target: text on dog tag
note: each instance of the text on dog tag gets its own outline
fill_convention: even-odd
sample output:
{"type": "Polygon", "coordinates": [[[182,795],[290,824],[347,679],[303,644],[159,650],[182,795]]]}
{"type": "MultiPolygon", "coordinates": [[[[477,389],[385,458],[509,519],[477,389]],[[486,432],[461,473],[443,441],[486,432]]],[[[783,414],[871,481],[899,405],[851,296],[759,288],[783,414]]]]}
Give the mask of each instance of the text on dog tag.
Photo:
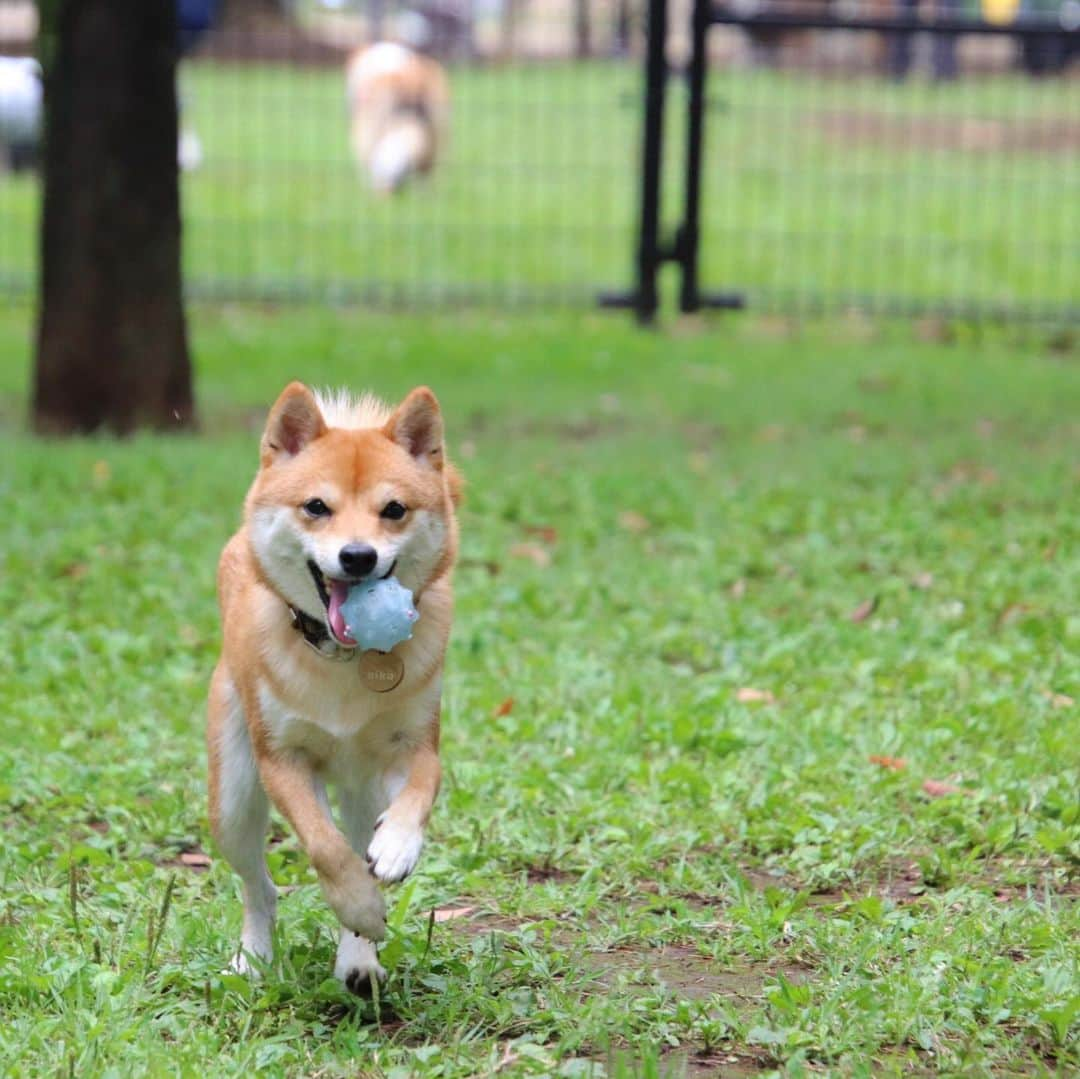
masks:
{"type": "Polygon", "coordinates": [[[359,668],[361,680],[369,690],[380,693],[389,692],[399,685],[404,675],[404,665],[402,659],[392,652],[386,653],[374,650],[364,651],[360,659],[359,668]]]}

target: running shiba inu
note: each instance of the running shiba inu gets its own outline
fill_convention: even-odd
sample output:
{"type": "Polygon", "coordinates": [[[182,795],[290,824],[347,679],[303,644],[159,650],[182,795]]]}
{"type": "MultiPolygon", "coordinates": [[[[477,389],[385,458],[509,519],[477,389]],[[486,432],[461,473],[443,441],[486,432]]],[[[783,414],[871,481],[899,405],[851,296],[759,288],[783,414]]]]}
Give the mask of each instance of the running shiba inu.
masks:
{"type": "Polygon", "coordinates": [[[346,69],[347,99],[351,122],[351,145],[357,165],[367,170],[373,189],[387,195],[399,190],[411,176],[430,171],[446,138],[449,108],[449,91],[445,71],[436,61],[397,43],[381,42],[357,51],[349,58],[346,69]]]}
{"type": "Polygon", "coordinates": [[[416,388],[394,410],[371,397],[321,396],[295,381],[283,391],[270,412],[260,447],[260,466],[245,502],[244,524],[224,548],[217,571],[224,646],[209,692],[210,813],[213,832],[221,851],[243,881],[243,932],[234,967],[242,973],[271,958],[277,895],[263,858],[270,800],[291,823],[317,874],[324,894],[342,926],[334,974],[356,993],[384,975],[373,943],[385,936],[384,903],[377,883],[402,880],[416,865],[427,820],[441,780],[438,754],[441,678],[452,613],[451,575],[457,547],[458,475],[446,458],[440,407],[429,388],[416,388]],[[340,611],[352,583],[393,574],[411,591],[420,616],[412,637],[387,653],[358,651],[340,611]],[[328,781],[337,790],[341,829],[334,823],[325,789],[328,781]]]}

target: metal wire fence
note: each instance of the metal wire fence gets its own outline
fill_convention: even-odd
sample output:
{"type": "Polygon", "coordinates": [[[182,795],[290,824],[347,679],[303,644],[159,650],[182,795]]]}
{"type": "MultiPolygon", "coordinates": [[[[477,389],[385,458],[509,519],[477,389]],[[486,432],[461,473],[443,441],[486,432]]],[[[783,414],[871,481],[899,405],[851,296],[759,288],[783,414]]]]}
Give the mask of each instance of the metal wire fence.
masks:
{"type": "Polygon", "coordinates": [[[793,26],[738,25],[739,12],[713,8],[713,17],[729,21],[708,34],[744,31],[763,57],[750,73],[712,54],[708,87],[713,107],[703,176],[702,279],[741,290],[748,305],[800,313],[840,308],[889,313],[1070,321],[1080,320],[1080,80],[1070,73],[1059,39],[992,33],[953,34],[941,28],[948,19],[960,26],[991,13],[948,3],[928,12],[934,33],[872,32],[881,15],[910,19],[915,3],[869,9],[869,17],[811,2],[773,6],[774,19],[787,13],[793,26]]]}
{"type": "Polygon", "coordinates": [[[670,261],[681,268],[680,304],[685,311],[708,305],[812,313],[833,310],[1074,322],[1080,319],[1080,81],[1069,74],[1070,53],[1080,52],[1080,33],[1045,17],[1023,15],[1009,22],[960,11],[951,3],[938,11],[897,10],[864,14],[811,0],[776,0],[763,8],[694,0],[684,94],[670,94],[673,48],[671,29],[687,23],[665,0],[648,0],[650,29],[638,275],[634,288],[605,298],[649,318],[657,301],[656,270],[670,261]],[[754,63],[743,65],[738,50],[748,43],[754,63]]]}
{"type": "MultiPolygon", "coordinates": [[[[235,0],[180,64],[182,192],[186,288],[191,297],[227,300],[314,301],[412,306],[593,304],[599,292],[632,281],[639,235],[645,10],[639,0],[429,0],[409,7],[338,0],[282,6],[271,0],[235,0]],[[377,36],[420,43],[445,69],[450,95],[449,132],[431,169],[393,194],[379,193],[351,143],[345,69],[350,52],[377,36]]],[[[710,29],[700,215],[700,277],[704,288],[738,289],[752,308],[797,313],[858,310],[1077,321],[1080,317],[1080,71],[1067,55],[1038,53],[1011,36],[934,36],[727,25],[710,29]]],[[[31,293],[35,280],[38,186],[33,167],[0,171],[0,289],[8,298],[31,293]]],[[[661,212],[667,230],[680,221],[690,3],[672,0],[666,53],[669,75],[661,212]]],[[[31,5],[0,0],[0,54],[26,53],[35,47],[31,5]]],[[[904,0],[863,0],[843,10],[904,12],[904,0]]],[[[0,75],[0,141],[4,140],[4,81],[0,75]]],[[[805,10],[832,10],[824,0],[806,0],[805,10]]]]}

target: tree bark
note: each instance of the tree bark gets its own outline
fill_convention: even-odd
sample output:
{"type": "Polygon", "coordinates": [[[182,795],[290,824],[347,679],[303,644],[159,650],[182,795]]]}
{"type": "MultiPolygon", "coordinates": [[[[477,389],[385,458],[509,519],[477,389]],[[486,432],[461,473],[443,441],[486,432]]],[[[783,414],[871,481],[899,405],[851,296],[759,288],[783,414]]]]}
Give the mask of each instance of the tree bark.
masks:
{"type": "Polygon", "coordinates": [[[181,282],[176,90],[177,28],[175,0],[47,0],[41,3],[41,43],[45,82],[45,156],[34,424],[43,433],[88,432],[102,428],[125,434],[142,425],[175,430],[193,424],[194,412],[181,282]]]}

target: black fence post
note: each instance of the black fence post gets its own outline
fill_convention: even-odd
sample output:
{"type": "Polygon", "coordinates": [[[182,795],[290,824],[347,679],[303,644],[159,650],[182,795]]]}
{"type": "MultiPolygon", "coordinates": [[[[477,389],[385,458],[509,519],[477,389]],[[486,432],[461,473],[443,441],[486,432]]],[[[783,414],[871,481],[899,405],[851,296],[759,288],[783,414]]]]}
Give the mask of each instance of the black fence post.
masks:
{"type": "Polygon", "coordinates": [[[688,100],[684,220],[677,238],[677,251],[682,271],[680,306],[682,312],[695,312],[700,306],[698,271],[700,198],[704,125],[703,121],[706,68],[706,42],[710,19],[710,0],[694,0],[690,62],[687,74],[688,82],[688,100]]]}
{"type": "MultiPolygon", "coordinates": [[[[636,271],[635,288],[601,293],[597,299],[605,307],[634,309],[641,323],[653,322],[659,305],[658,271],[665,262],[679,262],[681,273],[679,307],[684,313],[706,308],[734,310],[745,308],[753,297],[735,289],[701,292],[699,276],[700,266],[706,87],[708,75],[706,43],[711,25],[732,25],[748,32],[800,30],[847,31],[892,37],[927,32],[941,42],[966,34],[1005,36],[1017,39],[1027,52],[1057,60],[1080,53],[1080,28],[1062,26],[1057,20],[1023,15],[1006,24],[946,11],[928,18],[913,10],[897,15],[838,15],[819,7],[798,11],[767,5],[750,11],[730,0],[692,0],[691,51],[686,72],[688,103],[682,210],[673,238],[661,234],[661,194],[664,119],[667,71],[666,54],[668,0],[647,0],[646,88],[642,145],[639,213],[636,240],[636,271]]],[[[906,315],[943,308],[930,300],[892,301],[850,290],[847,296],[821,296],[821,305],[854,303],[870,311],[906,315]]],[[[1080,319],[1080,310],[1073,305],[1041,312],[1015,307],[1016,312],[1043,321],[1062,320],[1071,324],[1080,319]]],[[[973,316],[1000,317],[998,312],[1011,309],[976,300],[961,307],[973,316]]],[[[959,308],[954,304],[943,309],[954,314],[959,308]]]]}
{"type": "Polygon", "coordinates": [[[667,27],[667,0],[648,0],[646,72],[645,121],[642,151],[642,178],[635,308],[638,320],[646,324],[653,320],[658,305],[657,272],[662,259],[659,230],[663,128],[667,72],[666,49],[667,27]]]}

